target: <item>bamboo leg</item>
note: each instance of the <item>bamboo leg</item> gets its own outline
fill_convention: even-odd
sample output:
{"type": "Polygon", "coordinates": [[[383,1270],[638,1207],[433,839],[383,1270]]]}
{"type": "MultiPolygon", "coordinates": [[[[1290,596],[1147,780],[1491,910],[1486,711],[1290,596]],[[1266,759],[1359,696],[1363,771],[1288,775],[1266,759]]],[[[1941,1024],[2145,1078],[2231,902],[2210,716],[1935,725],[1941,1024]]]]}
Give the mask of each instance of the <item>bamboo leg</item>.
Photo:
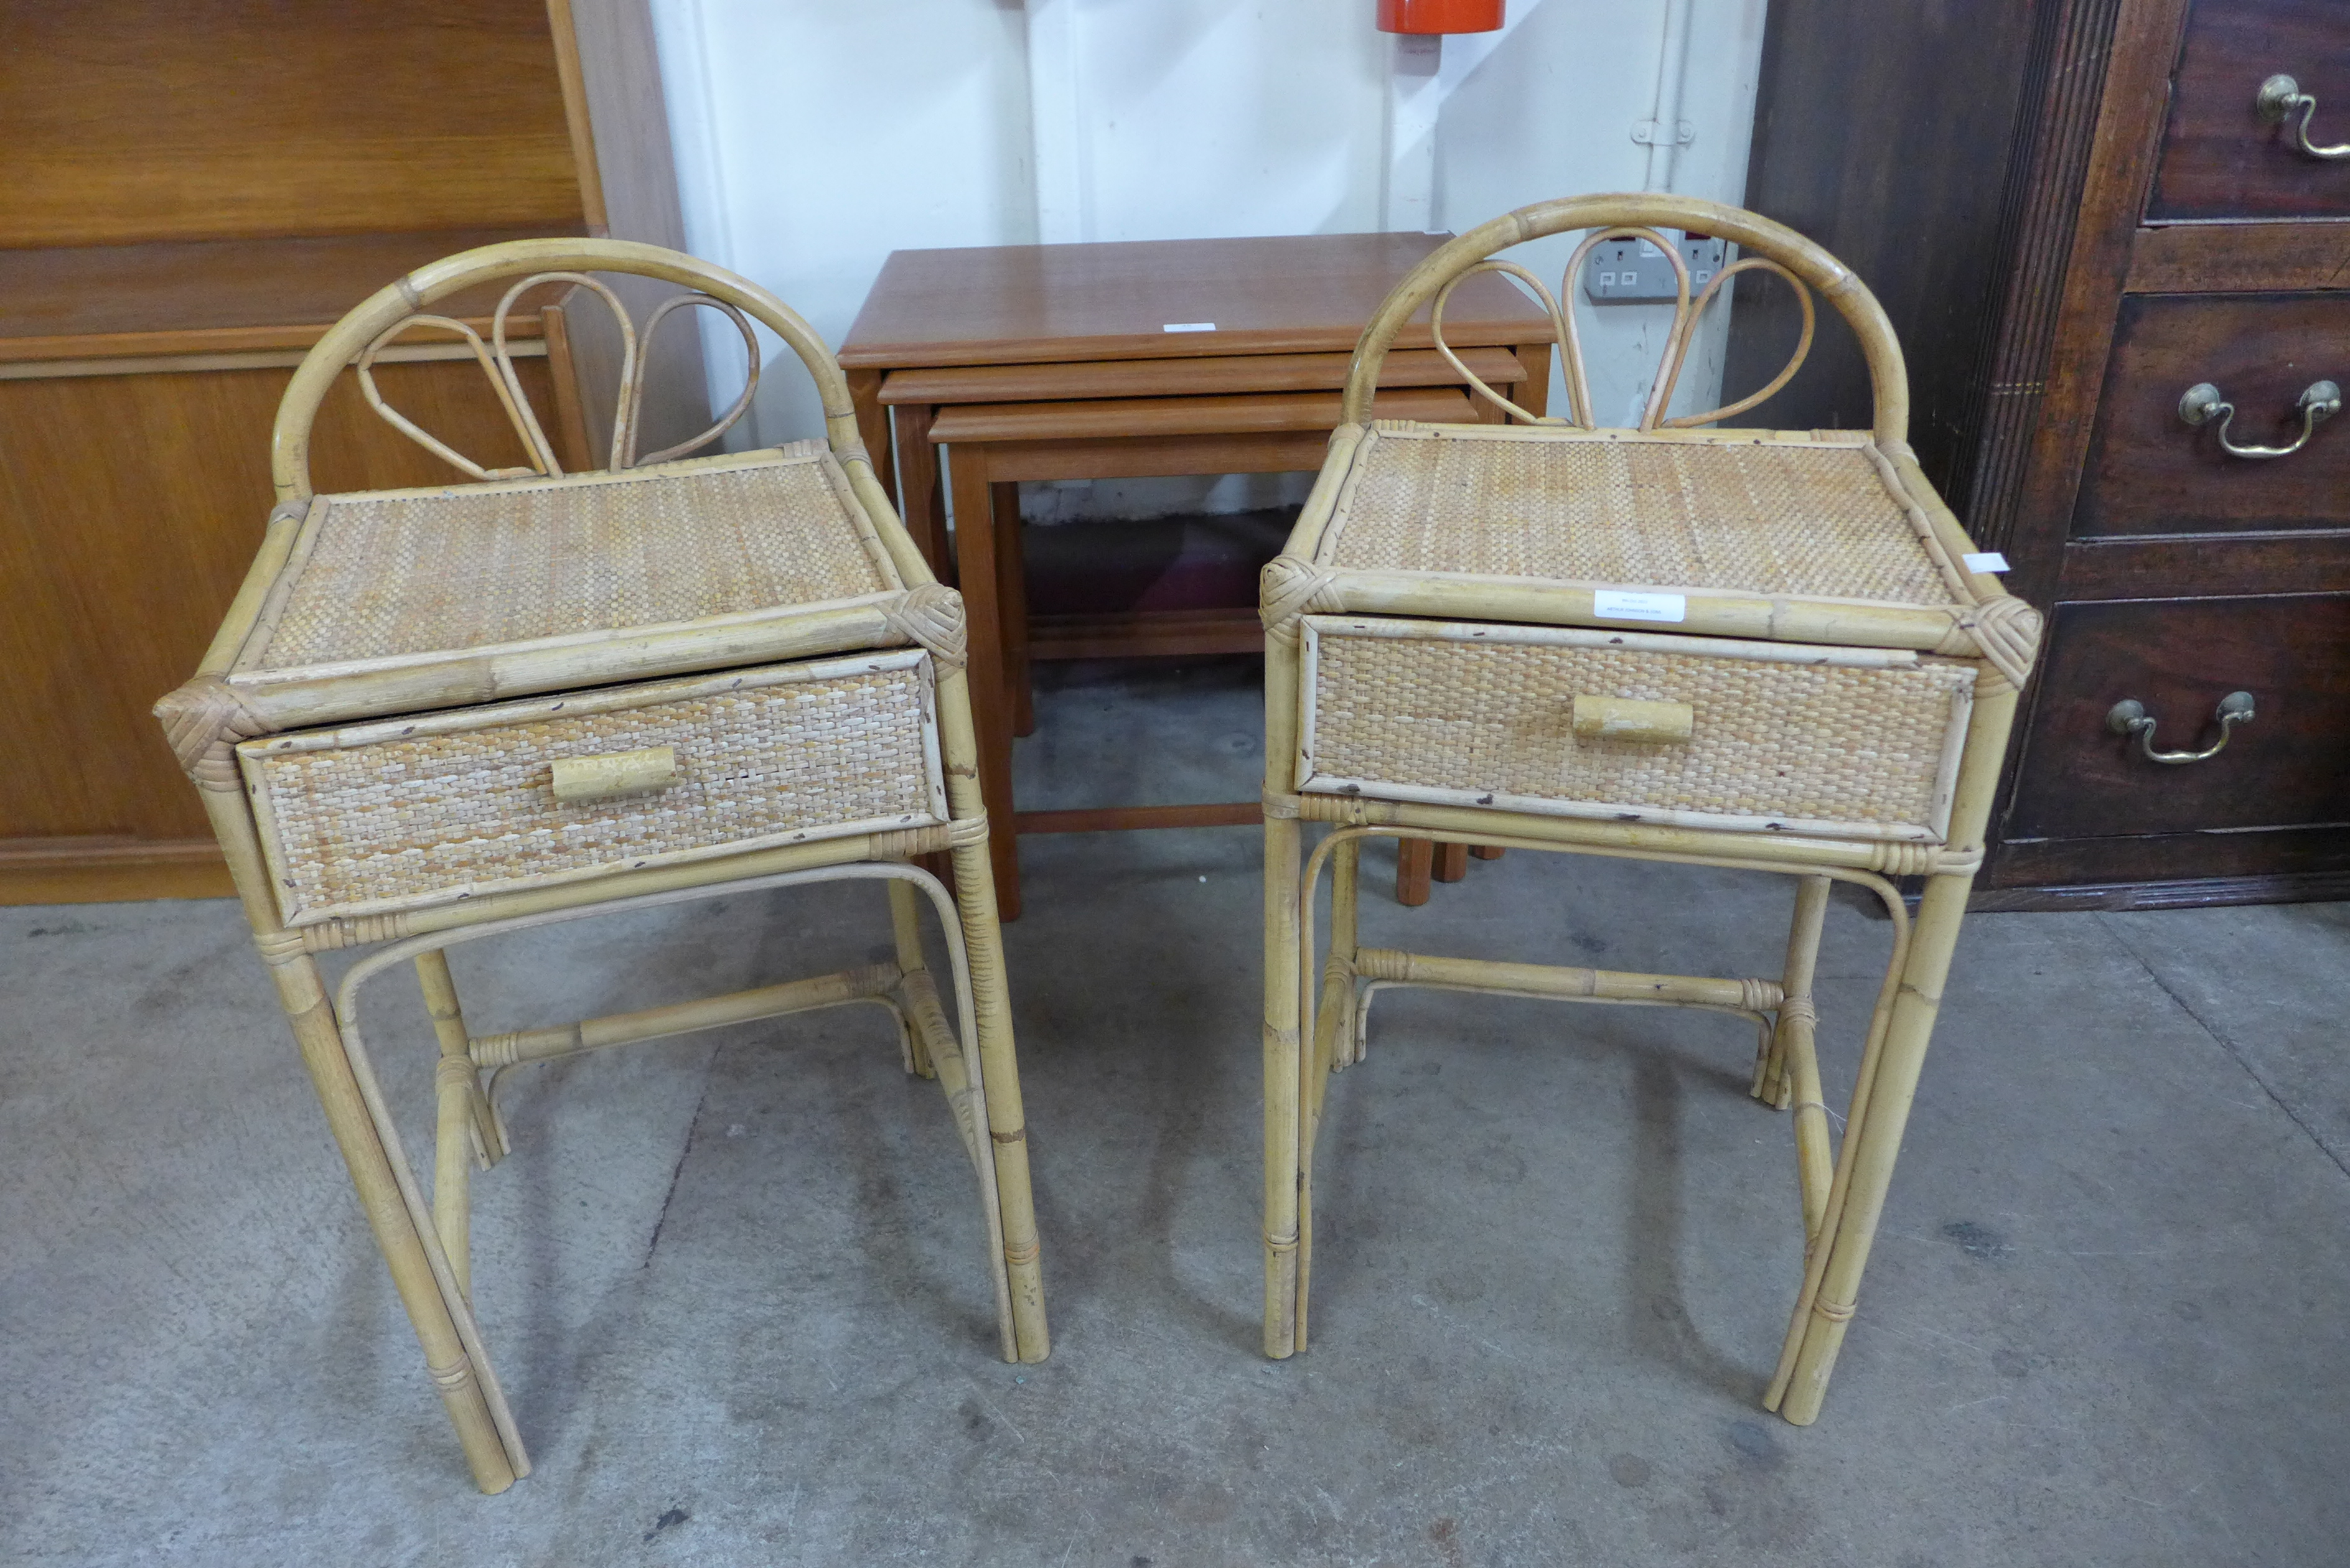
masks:
{"type": "Polygon", "coordinates": [[[1430,883],[1435,848],[1432,841],[1417,838],[1401,838],[1397,841],[1396,898],[1399,904],[1408,907],[1419,907],[1426,904],[1430,895],[1430,883]]]}
{"type": "MultiPolygon", "coordinates": [[[[989,843],[963,843],[953,847],[955,894],[968,954],[974,1016],[963,1023],[977,1041],[997,1186],[1018,1358],[1023,1362],[1044,1361],[1050,1350],[1024,1127],[989,843]]],[[[941,735],[951,813],[959,822],[981,817],[984,810],[972,764],[975,744],[970,701],[977,681],[949,669],[938,683],[941,735]]],[[[990,839],[1009,839],[1008,824],[990,839]]]]}
{"type": "Polygon", "coordinates": [[[1284,1358],[1303,1348],[1302,1222],[1311,1208],[1301,1166],[1301,1063],[1300,872],[1301,828],[1293,791],[1298,715],[1299,642],[1295,622],[1268,629],[1265,645],[1264,886],[1263,889],[1264,1008],[1262,1032],[1264,1158],[1263,1241],[1264,1250],[1263,1347],[1268,1357],[1284,1358]]]}
{"type": "Polygon", "coordinates": [[[1029,639],[1024,545],[1017,483],[997,483],[989,485],[991,513],[996,546],[998,594],[1005,650],[1005,669],[1010,686],[1008,696],[1014,735],[1024,737],[1035,731],[1030,669],[1029,639]]]}
{"type": "Polygon", "coordinates": [[[484,1394],[461,1343],[448,1300],[444,1299],[359,1094],[313,958],[299,954],[271,965],[279,997],[380,1249],[388,1264],[478,1488],[493,1494],[507,1490],[524,1466],[509,1455],[494,1426],[484,1394]]]}
{"type": "MultiPolygon", "coordinates": [[[[1764,1402],[1797,1426],[1815,1421],[1848,1323],[1883,1205],[1971,887],[1972,871],[1950,871],[1930,877],[1915,921],[1907,921],[1897,900],[1887,907],[1895,918],[1898,984],[1880,997],[1881,1045],[1874,1018],[1831,1190],[1821,1244],[1814,1246],[1785,1347],[1764,1402]]],[[[1950,820],[1949,842],[1980,851],[2018,698],[2017,688],[1986,667],[1980,676],[1950,820]]]]}
{"type": "Polygon", "coordinates": [[[1343,1069],[1358,1058],[1354,1016],[1356,997],[1356,955],[1358,944],[1359,840],[1348,840],[1332,854],[1332,930],[1329,954],[1325,965],[1323,999],[1316,1018],[1315,1056],[1332,1070],[1343,1069]]]}
{"type": "MultiPolygon", "coordinates": [[[[965,684],[976,752],[977,776],[990,829],[992,872],[998,919],[1016,919],[1021,903],[1011,761],[1013,725],[1008,696],[1004,608],[998,597],[999,571],[984,445],[966,445],[949,453],[958,562],[966,612],[968,661],[965,684]]],[[[949,763],[951,787],[956,774],[949,763]]],[[[968,815],[981,815],[976,803],[968,815]]]]}
{"type": "Polygon", "coordinates": [[[1787,1109],[1790,1102],[1785,1073],[1784,1040],[1794,1017],[1789,1009],[1800,999],[1802,1020],[1807,1030],[1815,1025],[1815,1013],[1812,1008],[1813,982],[1831,881],[1825,877],[1804,876],[1797,877],[1797,892],[1788,943],[1783,990],[1784,997],[1777,1027],[1766,1049],[1758,1057],[1751,1094],[1775,1108],[1787,1109]]]}
{"type": "Polygon", "coordinates": [[[485,1169],[505,1152],[471,1054],[471,1043],[444,953],[435,950],[419,954],[414,961],[441,1051],[435,1075],[438,1111],[433,1207],[434,1225],[461,1290],[470,1299],[469,1185],[471,1168],[477,1159],[485,1169]]]}
{"type": "MultiPolygon", "coordinates": [[[[899,962],[909,1071],[935,1080],[944,1094],[979,1179],[988,1240],[990,1272],[996,1294],[1002,1355],[1006,1361],[1020,1360],[1019,1325],[1013,1306],[1012,1282],[1006,1262],[1003,1205],[983,1089],[974,1091],[968,1059],[940,1003],[937,983],[926,964],[920,918],[920,900],[912,884],[894,879],[888,884],[899,962]]],[[[987,1072],[983,1064],[976,1075],[983,1082],[987,1072]]]]}
{"type": "MultiPolygon", "coordinates": [[[[909,979],[919,972],[928,975],[921,937],[919,901],[913,886],[894,879],[887,884],[899,969],[909,979]]],[[[937,1076],[930,1043],[920,1021],[909,1017],[906,1032],[905,1068],[910,1074],[926,1078],[937,1076]]],[[[930,983],[930,994],[935,999],[935,982],[930,983]]]]}
{"type": "Polygon", "coordinates": [[[1468,857],[1468,845],[1457,842],[1447,842],[1434,846],[1430,873],[1434,880],[1445,882],[1457,882],[1464,879],[1467,874],[1468,857]]]}
{"type": "Polygon", "coordinates": [[[1799,1190],[1807,1256],[1820,1237],[1833,1186],[1834,1162],[1828,1120],[1814,1045],[1813,1025],[1807,1017],[1790,1032],[1785,1049],[1793,1082],[1794,1128],[1797,1157],[1799,1190]]]}
{"type": "Polygon", "coordinates": [[[1970,874],[1937,876],[1929,882],[1861,1128],[1850,1139],[1841,1159],[1850,1164],[1846,1196],[1826,1244],[1831,1248],[1792,1366],[1776,1379],[1765,1403],[1796,1426],[1815,1421],[1850,1318],[1890,1180],[1971,884],[1970,874]]]}
{"type": "Polygon", "coordinates": [[[1819,1239],[1833,1180],[1834,1157],[1815,1051],[1816,1015],[1813,996],[1817,958],[1831,882],[1824,876],[1799,877],[1776,1028],[1756,1074],[1756,1096],[1781,1109],[1793,1105],[1800,1194],[1807,1253],[1819,1239]]]}
{"type": "Polygon", "coordinates": [[[1264,1347],[1267,1356],[1285,1358],[1300,1347],[1300,1251],[1304,1205],[1301,1137],[1298,941],[1299,825],[1295,819],[1270,818],[1264,827],[1265,1003],[1263,1033],[1264,1098],[1265,1176],[1263,1239],[1265,1252],[1264,1347]]]}
{"type": "Polygon", "coordinates": [[[359,1089],[315,959],[293,947],[275,922],[270,884],[242,792],[206,785],[198,793],[228,862],[244,909],[373,1235],[391,1273],[477,1487],[487,1494],[502,1492],[530,1467],[517,1435],[510,1448],[502,1435],[486,1390],[465,1351],[454,1314],[464,1309],[444,1294],[359,1089]]]}

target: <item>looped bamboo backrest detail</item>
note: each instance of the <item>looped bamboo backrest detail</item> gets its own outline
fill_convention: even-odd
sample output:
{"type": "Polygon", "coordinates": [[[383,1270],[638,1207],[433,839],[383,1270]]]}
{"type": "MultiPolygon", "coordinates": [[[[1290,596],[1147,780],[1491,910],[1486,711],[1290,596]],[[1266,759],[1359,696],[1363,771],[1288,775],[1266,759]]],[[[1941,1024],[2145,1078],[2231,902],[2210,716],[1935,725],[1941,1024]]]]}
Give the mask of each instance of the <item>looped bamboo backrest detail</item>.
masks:
{"type": "Polygon", "coordinates": [[[736,325],[745,343],[748,369],[744,389],[724,416],[699,436],[643,459],[634,454],[647,361],[625,306],[608,286],[583,272],[537,272],[513,285],[500,300],[493,317],[492,346],[486,346],[466,322],[424,312],[408,315],[380,333],[362,350],[355,368],[363,398],[380,417],[417,442],[476,480],[562,476],[563,470],[515,371],[506,340],[507,318],[518,296],[542,283],[569,283],[589,290],[612,312],[622,343],[621,369],[608,469],[614,472],[681,457],[720,438],[747,412],[758,382],[762,360],[749,320],[733,305],[701,293],[675,296],[660,303],[648,319],[641,338],[648,350],[660,322],[673,310],[691,306],[720,310],[736,325]],[[461,334],[480,362],[531,463],[524,468],[485,470],[418,426],[382,399],[371,370],[378,354],[401,334],[421,325],[461,334]]]}
{"type": "Polygon", "coordinates": [[[1391,292],[1358,341],[1345,395],[1342,421],[1359,425],[1369,418],[1381,364],[1399,330],[1426,305],[1434,347],[1473,391],[1520,422],[1596,428],[1570,293],[1575,277],[1592,249],[1609,239],[1638,238],[1658,245],[1674,267],[1678,285],[1673,324],[1638,429],[1695,427],[1744,412],[1780,390],[1807,357],[1814,332],[1814,290],[1835,306],[1856,334],[1869,366],[1875,395],[1874,434],[1882,442],[1906,439],[1908,387],[1899,345],[1881,307],[1857,278],[1821,247],[1788,228],[1741,209],[1691,198],[1650,194],[1602,194],[1543,202],[1506,214],[1448,243],[1424,259],[1391,292]],[[1663,418],[1698,324],[1728,279],[1749,271],[1768,272],[1794,286],[1804,316],[1801,336],[1791,358],[1770,383],[1744,400],[1699,414],[1663,418]],[[1461,281],[1478,272],[1500,272],[1528,284],[1549,315],[1561,356],[1569,410],[1565,417],[1536,415],[1503,396],[1470,370],[1442,337],[1444,306],[1461,281]],[[1529,241],[1572,230],[1592,230],[1571,255],[1556,296],[1522,265],[1494,258],[1496,253],[1529,241]],[[1693,300],[1688,271],[1676,244],[1659,231],[1669,226],[1735,241],[1745,254],[1716,274],[1693,300]]]}
{"type": "Polygon", "coordinates": [[[392,426],[476,480],[559,476],[564,472],[521,386],[506,342],[506,320],[515,301],[532,286],[555,281],[580,285],[601,298],[615,315],[621,340],[621,370],[608,466],[614,472],[681,457],[717,440],[746,413],[759,380],[761,361],[752,319],[767,326],[793,349],[816,382],[825,411],[828,442],[841,461],[864,460],[846,382],[827,345],[794,310],[754,283],[689,255],[640,243],[577,238],[511,242],[461,253],[422,267],[366,300],[328,331],[298,366],[279,407],[272,440],[273,478],[280,502],[310,496],[307,443],[317,408],[344,365],[355,365],[364,400],[392,426]],[[421,325],[459,335],[473,351],[531,462],[525,468],[485,470],[422,430],[382,400],[372,374],[376,358],[399,335],[421,325]],[[694,439],[642,458],[636,452],[647,348],[661,321],[673,311],[689,307],[718,310],[735,324],[745,343],[750,369],[743,392],[718,422],[694,439]],[[663,301],[638,331],[618,296],[589,271],[648,275],[695,290],[663,301]],[[519,274],[496,307],[488,345],[469,325],[426,308],[454,293],[519,274]]]}

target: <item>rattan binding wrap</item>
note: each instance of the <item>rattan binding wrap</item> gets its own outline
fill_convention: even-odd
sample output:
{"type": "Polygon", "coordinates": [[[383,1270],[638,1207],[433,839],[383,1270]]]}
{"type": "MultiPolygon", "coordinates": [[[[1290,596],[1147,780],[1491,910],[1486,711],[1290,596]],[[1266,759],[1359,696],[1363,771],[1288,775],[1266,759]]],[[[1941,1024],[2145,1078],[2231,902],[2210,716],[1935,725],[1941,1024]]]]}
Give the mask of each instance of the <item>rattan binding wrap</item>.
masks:
{"type": "Polygon", "coordinates": [[[1839,836],[1940,837],[1948,814],[1950,776],[1976,674],[1971,664],[1929,662],[1883,667],[1783,659],[1745,659],[1617,647],[1588,633],[1589,643],[1445,640],[1336,635],[1309,620],[1320,634],[1311,639],[1310,791],[1332,793],[1331,780],[1361,781],[1367,794],[1402,784],[1410,797],[1556,802],[1580,815],[1653,814],[1658,819],[1757,818],[1839,836]],[[1569,718],[1575,693],[1687,703],[1695,710],[1692,739],[1682,744],[1579,739],[1569,718]]]}
{"type": "Polygon", "coordinates": [[[804,441],[766,452],[681,462],[619,473],[318,498],[296,545],[294,561],[235,668],[281,669],[525,642],[584,631],[672,624],[771,607],[822,603],[900,587],[837,461],[820,441],[804,441]]]}
{"type": "Polygon", "coordinates": [[[1944,608],[1972,602],[1880,457],[1858,436],[1735,441],[1552,429],[1447,428],[1380,421],[1365,436],[1315,559],[1326,567],[1505,576],[1669,588],[1687,587],[1944,608]]]}
{"type": "Polygon", "coordinates": [[[734,679],[669,683],[701,694],[597,711],[595,701],[536,702],[430,724],[370,726],[344,736],[421,731],[340,746],[328,732],[249,742],[240,749],[287,924],[437,902],[489,889],[855,831],[931,824],[945,815],[928,672],[919,656],[898,655],[889,669],[750,687],[734,679]],[[654,794],[565,805],[548,788],[552,762],[664,745],[676,747],[677,779],[654,794]],[[512,722],[515,712],[547,715],[512,722]]]}

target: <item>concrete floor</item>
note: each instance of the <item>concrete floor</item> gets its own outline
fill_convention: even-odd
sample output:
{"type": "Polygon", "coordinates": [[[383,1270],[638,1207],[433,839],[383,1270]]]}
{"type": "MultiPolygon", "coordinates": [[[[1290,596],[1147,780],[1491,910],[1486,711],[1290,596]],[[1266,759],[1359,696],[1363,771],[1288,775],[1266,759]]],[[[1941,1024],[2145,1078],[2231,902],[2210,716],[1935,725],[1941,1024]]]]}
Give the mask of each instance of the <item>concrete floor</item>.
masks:
{"type": "MultiPolygon", "coordinates": [[[[1027,840],[1028,916],[1008,932],[1055,1353],[1036,1368],[998,1362],[972,1183],[935,1089],[900,1076],[888,1026],[868,1009],[748,1026],[533,1070],[508,1101],[517,1156],[477,1182],[477,1305],[538,1469],[503,1498],[474,1494],[232,904],[184,903],[0,910],[0,1556],[12,1563],[1337,1564],[2312,1564],[2350,1562],[2350,1056],[2341,1029],[2350,906],[1978,917],[1970,923],[1859,1311],[1821,1423],[1796,1430],[1757,1408],[1795,1288],[1800,1252],[1787,1121],[1745,1097],[1752,1034],[1712,1017],[1405,992],[1380,1000],[1369,1062],[1335,1085],[1321,1166],[1313,1349],[1284,1365],[1259,1356],[1258,859],[1250,831],[1027,840]]],[[[1366,938],[1434,950],[1724,973],[1775,971],[1788,896],[1781,880],[1512,854],[1412,912],[1374,898],[1366,938]]],[[[455,958],[476,1029],[506,1029],[861,961],[887,940],[876,890],[748,897],[484,944],[455,958]]],[[[1258,760],[1253,671],[1240,664],[1190,671],[1048,670],[1042,733],[1021,747],[1031,806],[1139,798],[1251,798],[1258,760]]],[[[1824,1053],[1833,1086],[1846,1078],[1887,926],[1837,903],[1823,962],[1824,1053]]],[[[415,1148],[429,1142],[431,1039],[409,979],[370,992],[371,1037],[415,1148]]]]}

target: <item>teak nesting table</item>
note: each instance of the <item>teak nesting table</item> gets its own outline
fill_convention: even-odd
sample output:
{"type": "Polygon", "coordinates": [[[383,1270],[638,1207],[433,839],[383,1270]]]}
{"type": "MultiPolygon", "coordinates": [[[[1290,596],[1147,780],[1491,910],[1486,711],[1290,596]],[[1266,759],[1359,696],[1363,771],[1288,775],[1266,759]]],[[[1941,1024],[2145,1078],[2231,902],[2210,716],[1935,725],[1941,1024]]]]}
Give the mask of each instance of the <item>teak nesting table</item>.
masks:
{"type": "MultiPolygon", "coordinates": [[[[906,524],[942,577],[950,576],[940,456],[951,475],[956,531],[953,572],[968,609],[972,693],[999,899],[1005,919],[1020,909],[1015,833],[1253,824],[1258,802],[1016,814],[1012,794],[1011,741],[1029,730],[1026,671],[1029,659],[1255,652],[1263,645],[1255,607],[1027,619],[1015,489],[1019,481],[1315,471],[1321,465],[1357,337],[1392,287],[1448,235],[1372,234],[893,252],[840,349],[863,439],[886,483],[894,471],[906,524]]],[[[1548,318],[1500,277],[1476,276],[1447,304],[1446,337],[1468,369],[1539,411],[1549,384],[1551,342],[1548,318]]],[[[1489,418],[1467,395],[1461,373],[1434,351],[1424,317],[1401,331],[1380,377],[1383,413],[1440,423],[1489,418]]]]}

